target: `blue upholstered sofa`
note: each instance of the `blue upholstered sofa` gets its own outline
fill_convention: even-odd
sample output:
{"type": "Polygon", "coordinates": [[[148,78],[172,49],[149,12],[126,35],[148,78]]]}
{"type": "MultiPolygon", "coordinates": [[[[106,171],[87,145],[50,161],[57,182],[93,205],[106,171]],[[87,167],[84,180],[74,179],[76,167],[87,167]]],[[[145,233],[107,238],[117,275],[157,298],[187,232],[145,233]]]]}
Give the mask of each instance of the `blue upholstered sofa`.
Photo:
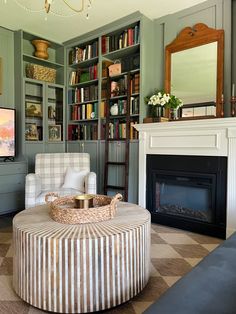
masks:
{"type": "Polygon", "coordinates": [[[218,247],[201,261],[201,262],[169,289],[153,304],[143,313],[148,314],[236,314],[236,232],[231,237],[226,240],[218,247]]]}

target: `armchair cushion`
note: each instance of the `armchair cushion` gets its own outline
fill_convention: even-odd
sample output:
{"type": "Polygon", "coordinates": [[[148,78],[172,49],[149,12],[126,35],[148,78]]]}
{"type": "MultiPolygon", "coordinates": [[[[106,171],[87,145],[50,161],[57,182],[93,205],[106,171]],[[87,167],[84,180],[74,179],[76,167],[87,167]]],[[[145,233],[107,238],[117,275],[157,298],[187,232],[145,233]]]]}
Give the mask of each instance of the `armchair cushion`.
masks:
{"type": "Polygon", "coordinates": [[[88,173],[89,172],[85,170],[81,171],[78,171],[75,169],[71,167],[68,167],[66,171],[64,182],[64,183],[62,186],[63,189],[66,188],[78,190],[82,192],[86,191],[85,190],[85,178],[88,173]]]}

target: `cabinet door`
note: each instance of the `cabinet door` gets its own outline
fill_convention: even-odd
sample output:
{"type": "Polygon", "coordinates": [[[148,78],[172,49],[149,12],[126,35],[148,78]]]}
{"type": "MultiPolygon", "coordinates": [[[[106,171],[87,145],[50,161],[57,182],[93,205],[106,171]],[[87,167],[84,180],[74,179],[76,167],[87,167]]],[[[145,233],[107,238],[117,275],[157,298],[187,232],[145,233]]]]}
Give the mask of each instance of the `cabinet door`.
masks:
{"type": "Polygon", "coordinates": [[[61,144],[64,140],[64,87],[58,85],[52,84],[47,84],[46,87],[46,112],[45,116],[46,126],[46,137],[48,142],[51,143],[55,143],[61,142],[61,144]]]}
{"type": "Polygon", "coordinates": [[[44,87],[45,89],[44,83],[42,83],[28,79],[26,79],[24,87],[25,91],[24,116],[24,135],[26,143],[38,142],[42,142],[44,139],[43,119],[44,113],[44,87]]]}

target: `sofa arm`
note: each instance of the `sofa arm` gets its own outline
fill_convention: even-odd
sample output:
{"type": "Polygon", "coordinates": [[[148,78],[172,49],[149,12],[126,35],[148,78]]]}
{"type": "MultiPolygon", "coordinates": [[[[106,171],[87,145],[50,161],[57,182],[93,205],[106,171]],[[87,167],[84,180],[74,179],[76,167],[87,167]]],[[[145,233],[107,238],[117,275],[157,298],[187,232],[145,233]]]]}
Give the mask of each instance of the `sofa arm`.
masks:
{"type": "Polygon", "coordinates": [[[96,173],[92,172],[91,172],[87,174],[85,178],[85,193],[90,194],[96,194],[96,189],[97,191],[96,184],[97,186],[96,179],[96,173]]]}
{"type": "Polygon", "coordinates": [[[26,174],[25,187],[25,207],[28,208],[34,206],[35,206],[37,196],[41,193],[41,180],[39,176],[35,174],[31,173],[27,175],[26,174]]]}

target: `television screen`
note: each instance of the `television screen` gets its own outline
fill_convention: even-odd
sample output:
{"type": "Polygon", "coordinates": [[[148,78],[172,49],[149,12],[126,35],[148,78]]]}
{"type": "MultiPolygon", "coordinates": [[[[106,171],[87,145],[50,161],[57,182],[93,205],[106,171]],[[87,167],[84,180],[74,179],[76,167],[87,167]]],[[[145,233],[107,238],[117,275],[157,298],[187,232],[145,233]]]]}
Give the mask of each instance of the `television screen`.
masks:
{"type": "Polygon", "coordinates": [[[1,108],[0,106],[0,157],[14,157],[15,155],[15,109],[5,108],[1,108]]]}

